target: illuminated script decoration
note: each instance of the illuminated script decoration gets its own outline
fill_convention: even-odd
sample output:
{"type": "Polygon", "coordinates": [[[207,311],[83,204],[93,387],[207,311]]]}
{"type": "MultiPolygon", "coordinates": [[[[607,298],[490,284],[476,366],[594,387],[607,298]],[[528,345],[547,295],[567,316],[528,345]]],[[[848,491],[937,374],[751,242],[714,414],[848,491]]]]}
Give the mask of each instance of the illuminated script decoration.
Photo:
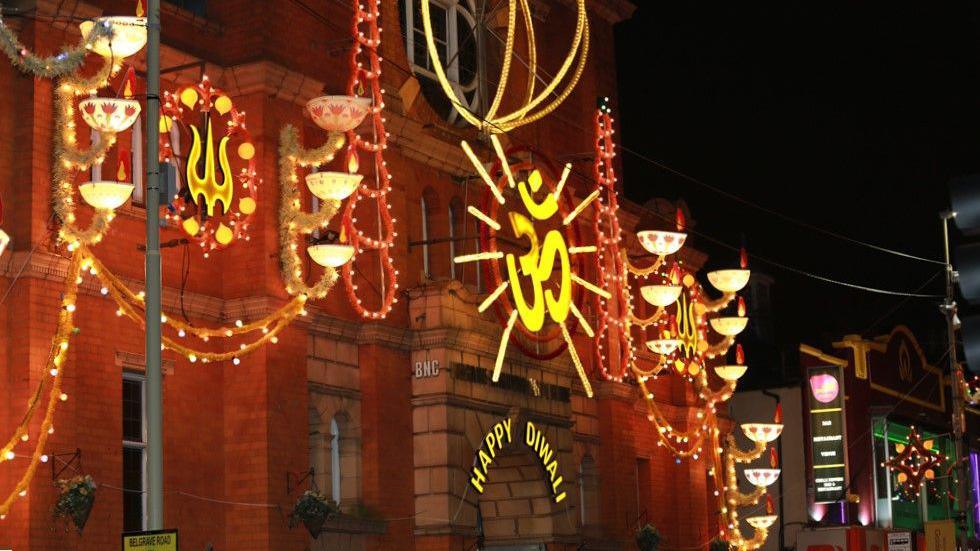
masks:
{"type": "Polygon", "coordinates": [[[545,474],[545,478],[551,490],[552,498],[555,503],[561,503],[567,496],[566,492],[560,489],[563,482],[557,450],[548,440],[543,430],[530,421],[525,422],[522,435],[514,433],[513,420],[508,418],[494,424],[483,439],[471,472],[470,484],[478,494],[483,494],[487,483],[490,469],[497,454],[518,437],[540,462],[545,474]]]}
{"type": "Polygon", "coordinates": [[[488,261],[487,271],[493,291],[477,308],[482,313],[493,305],[504,328],[492,377],[494,383],[499,379],[508,343],[513,342],[524,354],[537,359],[552,359],[567,349],[587,395],[592,397],[592,389],[571,336],[579,324],[590,338],[594,337],[594,331],[581,313],[582,288],[608,299],[609,293],[580,277],[585,265],[581,258],[584,253],[596,253],[596,246],[578,246],[581,240],[576,218],[599,195],[596,191],[575,206],[565,184],[571,168],[568,164],[557,178],[553,166],[544,155],[529,148],[513,148],[505,154],[496,136],[490,136],[498,160],[489,174],[466,141],[461,146],[488,187],[482,210],[470,204],[467,211],[481,222],[481,253],[455,257],[455,262],[488,261]],[[542,353],[512,337],[515,327],[520,335],[538,345],[552,341],[560,342],[553,351],[542,353]],[[507,214],[509,232],[503,229],[501,208],[507,206],[507,195],[518,195],[520,200],[507,214]],[[506,252],[499,250],[497,241],[510,245],[513,250],[506,252]],[[513,164],[507,159],[533,157],[535,162],[521,160],[513,164]]]}
{"type": "Polygon", "coordinates": [[[166,214],[167,220],[179,226],[186,234],[199,243],[206,257],[213,250],[228,246],[239,239],[250,240],[247,231],[252,217],[257,208],[257,192],[260,182],[256,172],[256,150],[245,122],[245,113],[236,109],[231,98],[221,90],[213,87],[206,75],[199,84],[184,86],[173,93],[165,92],[161,112],[161,156],[163,161],[177,163],[178,188],[166,214]]]}

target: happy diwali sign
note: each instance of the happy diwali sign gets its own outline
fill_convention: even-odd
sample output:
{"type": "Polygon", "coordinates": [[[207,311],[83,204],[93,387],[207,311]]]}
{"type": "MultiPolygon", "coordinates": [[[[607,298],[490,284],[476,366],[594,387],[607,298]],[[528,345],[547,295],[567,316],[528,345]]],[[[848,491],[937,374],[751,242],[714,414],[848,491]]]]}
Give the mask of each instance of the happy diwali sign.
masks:
{"type": "MultiPolygon", "coordinates": [[[[488,479],[488,473],[498,453],[503,450],[505,446],[511,444],[515,435],[512,430],[513,423],[511,419],[505,419],[494,424],[483,439],[483,443],[476,456],[470,480],[471,486],[481,495],[484,491],[484,485],[488,479]]],[[[540,462],[545,472],[545,480],[550,486],[552,497],[555,503],[559,503],[566,498],[566,493],[559,488],[563,482],[557,457],[556,448],[552,447],[543,431],[530,421],[526,421],[523,432],[523,442],[533,453],[540,462]]]]}

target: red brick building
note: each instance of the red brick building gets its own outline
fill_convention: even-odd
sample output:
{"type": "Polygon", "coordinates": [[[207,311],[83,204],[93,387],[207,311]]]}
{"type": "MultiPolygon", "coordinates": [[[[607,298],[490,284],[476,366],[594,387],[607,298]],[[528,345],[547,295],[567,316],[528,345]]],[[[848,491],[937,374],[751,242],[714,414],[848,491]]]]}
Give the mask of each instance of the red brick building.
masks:
{"type": "MultiPolygon", "coordinates": [[[[399,301],[385,321],[367,323],[354,313],[340,285],[269,345],[233,364],[193,364],[170,351],[164,352],[164,390],[166,525],[179,528],[182,549],[249,550],[356,549],[402,550],[527,549],[629,549],[636,525],[650,521],[662,531],[670,548],[704,545],[713,535],[715,513],[703,463],[676,460],[658,445],[635,385],[595,381],[596,398],[586,398],[567,356],[536,362],[511,349],[504,370],[511,385],[487,384],[501,334],[498,321],[475,310],[487,289],[473,265],[453,266],[451,256],[477,251],[476,231],[464,207],[485,190],[458,146],[459,139],[478,141],[474,130],[457,125],[430,81],[409,26],[420,27],[403,0],[383,0],[383,49],[387,123],[392,143],[385,158],[394,177],[395,264],[401,276],[399,301]],[[504,417],[533,420],[557,449],[568,498],[555,505],[536,457],[517,449],[500,456],[482,496],[469,489],[469,472],[487,429],[504,417]],[[317,486],[349,514],[314,542],[300,526],[290,530],[286,516],[309,480],[295,483],[312,465],[317,486]],[[530,392],[529,379],[548,392],[530,392]]],[[[214,326],[260,318],[286,300],[278,264],[277,173],[279,128],[297,124],[307,145],[320,144],[326,135],[302,115],[306,101],[323,93],[342,93],[348,77],[351,7],[342,0],[288,0],[265,2],[184,0],[164,3],[162,18],[164,89],[199,80],[204,72],[246,111],[263,181],[251,240],[205,258],[192,246],[177,245],[163,250],[164,311],[197,324],[214,326]]],[[[95,278],[84,279],[65,386],[69,399],[59,406],[48,451],[53,456],[81,450],[81,468],[101,485],[83,536],[66,532],[50,518],[57,493],[46,465],[0,526],[0,549],[33,550],[118,548],[121,531],[143,527],[143,332],[102,295],[95,278]]],[[[41,382],[67,266],[51,217],[52,81],[25,76],[4,61],[0,65],[0,186],[11,245],[0,261],[0,428],[15,427],[30,392],[41,382]]],[[[575,91],[554,114],[512,133],[511,144],[526,144],[590,173],[595,97],[616,95],[613,26],[635,9],[627,0],[589,1],[592,38],[589,63],[575,91]]],[[[77,21],[105,14],[132,14],[134,1],[38,0],[36,17],[7,19],[26,45],[41,53],[78,41],[77,21]]],[[[480,1],[439,0],[441,24],[458,59],[457,78],[477,83],[465,96],[476,105],[500,62],[491,32],[476,44],[461,38],[480,1]]],[[[145,216],[139,191],[119,213],[106,240],[93,252],[136,290],[143,278],[141,246],[145,216]]],[[[573,1],[538,0],[533,3],[542,63],[552,69],[563,56],[575,22],[573,1]]],[[[676,380],[664,379],[654,384],[674,427],[687,427],[689,391],[676,380]]],[[[0,490],[12,489],[26,459],[0,464],[0,490]]],[[[625,233],[644,222],[644,209],[627,203],[621,215],[625,233]]],[[[357,275],[363,291],[380,286],[367,254],[357,275]]],[[[592,364],[591,340],[580,337],[583,361],[592,364]]],[[[140,190],[141,151],[130,160],[140,190]]],[[[589,181],[572,181],[580,198],[590,192],[589,181]]],[[[699,266],[704,256],[689,249],[684,262],[699,266]]],[[[168,226],[160,240],[178,240],[183,234],[168,226]]],[[[499,35],[507,20],[496,17],[488,26],[499,35]]],[[[670,214],[675,206],[662,201],[649,206],[670,214]]],[[[139,71],[146,64],[142,52],[131,60],[139,71]]]]}

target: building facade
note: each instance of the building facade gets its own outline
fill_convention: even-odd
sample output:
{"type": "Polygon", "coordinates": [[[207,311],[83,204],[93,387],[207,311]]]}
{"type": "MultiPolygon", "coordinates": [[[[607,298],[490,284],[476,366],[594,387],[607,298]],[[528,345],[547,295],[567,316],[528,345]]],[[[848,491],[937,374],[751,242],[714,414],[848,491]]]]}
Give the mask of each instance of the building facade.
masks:
{"type": "MultiPolygon", "coordinates": [[[[238,361],[204,364],[164,351],[165,525],[179,529],[182,549],[301,550],[629,549],[637,526],[654,523],[671,547],[702,547],[716,534],[714,503],[703,462],[677,462],[658,443],[635,385],[593,379],[595,398],[587,398],[567,357],[536,361],[511,348],[499,383],[488,381],[502,333],[497,318],[476,311],[487,292],[486,273],[450,259],[479,250],[476,226],[464,211],[486,192],[458,145],[461,138],[478,144],[476,132],[459,124],[435,86],[423,51],[415,2],[383,0],[383,81],[390,146],[385,157],[393,177],[392,210],[398,229],[392,256],[400,275],[398,301],[385,320],[365,320],[355,312],[340,285],[270,343],[238,361]],[[475,459],[498,423],[535,428],[555,452],[566,497],[557,503],[536,449],[517,446],[500,451],[480,492],[470,483],[475,459]],[[345,511],[316,541],[300,527],[290,527],[288,515],[299,495],[313,484],[345,511]]],[[[205,257],[175,226],[162,228],[164,311],[204,327],[257,319],[282,305],[287,297],[278,271],[278,136],[284,124],[296,125],[306,147],[322,144],[326,135],[302,114],[307,100],[325,93],[343,93],[348,76],[352,7],[339,0],[262,2],[187,0],[163,3],[162,58],[165,91],[207,76],[246,112],[262,184],[249,240],[205,257]]],[[[82,282],[64,391],[47,452],[51,459],[0,525],[0,549],[116,549],[122,532],[146,528],[144,335],[88,277],[82,282]],[[51,521],[56,492],[51,479],[89,473],[99,484],[95,506],[81,536],[51,521]]],[[[53,82],[23,75],[6,62],[0,64],[0,189],[12,244],[0,260],[0,389],[0,427],[16,426],[30,393],[41,383],[67,267],[51,210],[53,82]]],[[[569,162],[590,175],[596,96],[616,96],[613,26],[634,10],[626,0],[590,2],[591,57],[577,88],[554,114],[510,134],[510,145],[529,145],[557,162],[569,162]]],[[[507,24],[499,13],[471,37],[484,3],[471,0],[438,0],[433,16],[457,84],[476,109],[484,102],[501,54],[493,39],[507,24]]],[[[142,146],[127,136],[94,171],[116,171],[119,158],[138,188],[94,253],[135,291],[143,279],[142,146]]],[[[54,52],[79,40],[77,21],[108,14],[132,14],[134,1],[39,0],[32,17],[6,19],[25,45],[38,52],[54,52]]],[[[540,57],[547,68],[559,62],[574,27],[574,3],[564,0],[533,1],[540,57]]],[[[699,423],[685,405],[695,398],[682,382],[668,377],[652,384],[675,428],[699,423]]],[[[392,283],[379,278],[370,254],[358,260],[356,279],[368,307],[377,308],[379,290],[392,283]]],[[[647,209],[626,204],[620,216],[630,249],[639,250],[631,231],[641,224],[665,225],[647,209]]],[[[0,489],[13,488],[27,461],[21,457],[0,466],[0,489]]],[[[597,375],[591,338],[575,337],[588,371],[597,375]]],[[[142,53],[132,58],[140,98],[145,61],[142,53]]],[[[569,182],[580,199],[591,191],[588,178],[569,182]]],[[[698,267],[705,257],[692,248],[681,258],[698,267]]],[[[651,207],[672,218],[675,206],[661,200],[651,207]]],[[[98,139],[79,130],[81,142],[98,139]]]]}
{"type": "MultiPolygon", "coordinates": [[[[899,326],[886,335],[871,339],[848,334],[825,351],[804,344],[799,348],[803,372],[801,432],[807,436],[803,460],[807,471],[805,501],[794,500],[793,507],[806,509],[808,529],[799,535],[799,545],[810,549],[846,540],[848,548],[885,548],[887,532],[909,532],[915,546],[933,548],[929,527],[931,523],[955,520],[962,510],[968,536],[975,541],[977,521],[975,505],[971,510],[958,504],[957,485],[966,485],[972,503],[977,504],[977,462],[978,410],[969,406],[966,411],[968,480],[957,480],[950,459],[921,473],[921,486],[900,468],[890,468],[914,447],[909,435],[916,431],[924,447],[950,458],[955,457],[951,425],[952,414],[950,381],[943,368],[944,358],[928,359],[915,336],[907,327],[899,326]]],[[[914,469],[916,458],[905,461],[914,469]]]]}

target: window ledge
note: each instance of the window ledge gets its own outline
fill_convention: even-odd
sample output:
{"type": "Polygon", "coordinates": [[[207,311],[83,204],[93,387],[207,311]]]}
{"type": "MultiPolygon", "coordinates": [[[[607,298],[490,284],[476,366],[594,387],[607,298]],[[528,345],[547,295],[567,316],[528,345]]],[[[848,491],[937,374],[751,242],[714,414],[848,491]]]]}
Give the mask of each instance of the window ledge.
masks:
{"type": "Polygon", "coordinates": [[[380,519],[369,519],[343,514],[325,520],[321,533],[373,534],[383,534],[387,532],[387,521],[380,519]]]}

